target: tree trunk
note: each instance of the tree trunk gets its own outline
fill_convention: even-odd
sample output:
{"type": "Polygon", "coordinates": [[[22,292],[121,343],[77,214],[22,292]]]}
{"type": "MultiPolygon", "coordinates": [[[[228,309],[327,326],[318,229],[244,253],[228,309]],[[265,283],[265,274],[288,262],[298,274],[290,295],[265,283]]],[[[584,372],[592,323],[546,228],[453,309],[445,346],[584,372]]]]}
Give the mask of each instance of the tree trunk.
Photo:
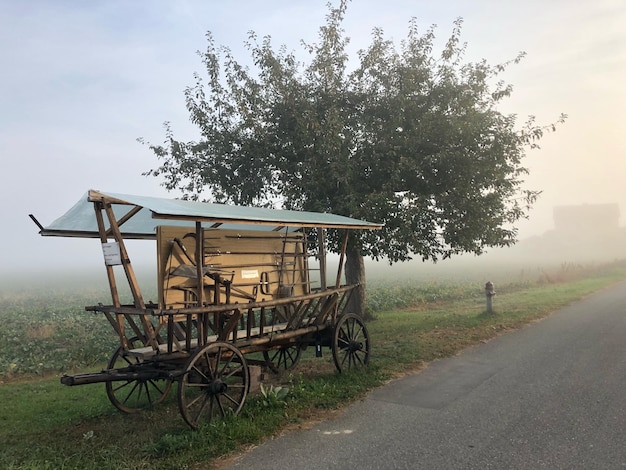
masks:
{"type": "Polygon", "coordinates": [[[364,319],[369,319],[371,316],[367,308],[365,283],[366,285],[364,259],[357,248],[349,241],[346,252],[346,258],[345,271],[347,284],[361,284],[353,292],[347,307],[346,312],[354,313],[360,316],[364,319]]]}

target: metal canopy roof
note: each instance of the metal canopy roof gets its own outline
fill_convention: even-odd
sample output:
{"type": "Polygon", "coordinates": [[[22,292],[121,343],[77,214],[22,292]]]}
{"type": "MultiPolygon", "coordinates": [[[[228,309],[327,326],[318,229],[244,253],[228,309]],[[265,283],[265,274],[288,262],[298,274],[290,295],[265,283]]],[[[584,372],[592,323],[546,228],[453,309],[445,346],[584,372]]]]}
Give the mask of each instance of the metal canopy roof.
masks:
{"type": "Polygon", "coordinates": [[[99,236],[93,202],[111,202],[117,221],[136,208],[141,208],[119,227],[125,238],[154,238],[156,234],[156,227],[160,225],[177,226],[194,226],[196,222],[201,222],[205,228],[218,227],[224,229],[273,230],[286,227],[294,228],[313,227],[357,229],[379,229],[383,225],[342,216],[326,213],[248,207],[192,201],[139,196],[89,190],[70,210],[40,231],[42,236],[56,236],[94,238],[99,236]]]}

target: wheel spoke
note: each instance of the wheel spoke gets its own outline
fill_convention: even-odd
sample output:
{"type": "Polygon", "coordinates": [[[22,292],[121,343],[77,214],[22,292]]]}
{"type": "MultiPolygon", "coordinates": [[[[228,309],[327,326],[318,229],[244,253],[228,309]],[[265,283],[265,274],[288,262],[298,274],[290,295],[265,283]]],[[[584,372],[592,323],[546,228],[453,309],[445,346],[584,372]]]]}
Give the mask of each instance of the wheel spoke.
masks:
{"type": "Polygon", "coordinates": [[[210,397],[209,406],[209,410],[208,415],[210,420],[211,419],[214,413],[214,404],[216,400],[216,396],[215,398],[212,394],[210,397]]]}
{"type": "Polygon", "coordinates": [[[227,375],[223,376],[226,379],[233,377],[233,375],[239,372],[242,372],[243,368],[243,366],[240,366],[235,369],[231,370],[227,375]]]}
{"type": "Polygon", "coordinates": [[[226,392],[225,393],[221,395],[223,396],[234,404],[238,406],[241,402],[241,401],[234,398],[226,392]]]}
{"type": "Polygon", "coordinates": [[[343,357],[341,361],[341,365],[343,366],[347,358],[348,360],[349,356],[349,352],[347,351],[343,353],[343,357]]]}
{"type": "Polygon", "coordinates": [[[153,397],[149,390],[154,390],[159,391],[159,387],[152,386],[152,382],[148,380],[143,383],[143,384],[146,389],[146,396],[148,400],[148,403],[151,407],[154,403],[153,397]]]}
{"type": "Polygon", "coordinates": [[[112,390],[116,392],[134,383],[130,381],[125,381],[127,382],[121,382],[121,384],[120,385],[116,387],[112,387],[112,390]]]}
{"type": "Polygon", "coordinates": [[[206,382],[210,382],[212,378],[213,377],[207,377],[203,370],[202,370],[195,365],[194,365],[192,369],[193,370],[206,382]]]}
{"type": "Polygon", "coordinates": [[[223,348],[219,347],[218,348],[216,356],[214,363],[214,369],[212,372],[212,379],[216,379],[220,377],[219,371],[219,367],[222,360],[222,349],[223,348]]]}
{"type": "Polygon", "coordinates": [[[149,380],[148,383],[157,391],[159,395],[162,395],[164,393],[164,389],[154,380],[149,380]]]}
{"type": "Polygon", "coordinates": [[[198,383],[192,382],[188,382],[184,385],[187,387],[192,388],[204,388],[208,385],[205,383],[198,383]]]}
{"type": "Polygon", "coordinates": [[[189,409],[190,409],[200,400],[207,397],[209,395],[205,393],[199,395],[187,403],[186,408],[189,409]]]}
{"type": "Polygon", "coordinates": [[[128,357],[124,355],[121,355],[120,357],[123,361],[127,363],[127,365],[131,366],[136,363],[128,359],[128,357]]]}
{"type": "Polygon", "coordinates": [[[207,368],[208,373],[206,376],[203,372],[202,375],[207,381],[213,380],[215,377],[215,371],[212,366],[212,362],[210,357],[209,357],[208,353],[205,352],[203,356],[204,362],[206,364],[206,368],[207,368]]]}
{"type": "Polygon", "coordinates": [[[354,351],[354,357],[355,361],[358,361],[361,366],[365,365],[365,364],[362,358],[361,360],[362,351],[354,351]]]}
{"type": "Polygon", "coordinates": [[[290,344],[268,351],[263,351],[264,357],[268,364],[268,365],[273,372],[278,372],[281,370],[288,370],[294,367],[299,361],[302,351],[299,344],[290,344]]]}
{"type": "Polygon", "coordinates": [[[128,382],[128,385],[132,385],[131,389],[126,396],[122,403],[126,404],[134,393],[137,388],[139,385],[139,383],[135,381],[136,382],[128,382]]]}
{"type": "Polygon", "coordinates": [[[224,374],[226,370],[230,365],[234,357],[234,355],[231,355],[225,363],[223,367],[222,367],[218,377],[222,377],[224,374]]]}
{"type": "Polygon", "coordinates": [[[198,423],[202,414],[204,411],[209,400],[213,398],[208,395],[209,394],[204,394],[197,398],[197,400],[193,401],[196,402],[200,399],[203,399],[199,409],[195,415],[193,421],[196,423],[198,423]]]}
{"type": "Polygon", "coordinates": [[[222,417],[225,417],[226,415],[223,405],[220,399],[220,394],[214,396],[214,397],[217,403],[222,417]]]}

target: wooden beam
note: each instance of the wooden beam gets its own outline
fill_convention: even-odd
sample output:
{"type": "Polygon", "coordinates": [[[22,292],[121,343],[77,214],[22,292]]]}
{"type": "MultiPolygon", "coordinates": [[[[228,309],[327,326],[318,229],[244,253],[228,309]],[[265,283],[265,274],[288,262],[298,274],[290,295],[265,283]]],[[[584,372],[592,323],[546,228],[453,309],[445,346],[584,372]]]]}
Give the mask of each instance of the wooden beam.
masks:
{"type": "Polygon", "coordinates": [[[110,202],[108,201],[103,203],[110,225],[109,231],[112,233],[114,238],[119,245],[122,264],[132,293],[135,305],[138,308],[144,309],[145,305],[141,295],[139,286],[127,252],[123,238],[120,231],[110,202]]]}
{"type": "MultiPolygon", "coordinates": [[[[119,246],[122,264],[125,272],[128,283],[132,293],[135,307],[139,309],[146,309],[135,274],[126,249],[124,241],[122,236],[110,201],[103,201],[102,204],[107,215],[110,225],[110,230],[119,246]]],[[[158,341],[152,323],[148,320],[146,315],[142,315],[140,319],[147,341],[154,349],[158,348],[158,341]]]]}
{"type": "MultiPolygon", "coordinates": [[[[136,206],[132,209],[121,218],[120,219],[117,223],[118,227],[122,226],[122,225],[135,215],[142,210],[142,207],[138,206],[136,206]]],[[[111,231],[110,228],[106,235],[110,235],[111,231]]]]}
{"type": "Polygon", "coordinates": [[[325,231],[323,227],[318,227],[317,231],[318,235],[318,244],[319,250],[318,257],[319,255],[320,277],[320,283],[322,290],[326,290],[327,286],[326,273],[326,258],[325,235],[325,231]]]}
{"type": "Polygon", "coordinates": [[[346,231],[343,242],[342,249],[340,256],[335,286],[337,288],[339,288],[341,284],[341,279],[346,252],[348,240],[349,233],[350,232],[346,231]]]}
{"type": "MultiPolygon", "coordinates": [[[[196,222],[196,251],[195,255],[196,259],[197,291],[197,306],[200,307],[203,305],[204,279],[203,261],[204,259],[204,232],[202,228],[202,224],[200,222],[196,222]]],[[[217,290],[220,286],[215,286],[217,290]]]]}
{"type": "MultiPolygon", "coordinates": [[[[95,202],[94,205],[94,209],[99,231],[99,237],[102,244],[107,243],[108,241],[107,233],[104,224],[102,213],[102,203],[95,202]]],[[[112,266],[105,264],[113,303],[116,307],[120,307],[121,304],[119,298],[119,294],[117,288],[115,276],[112,266]]]]}
{"type": "Polygon", "coordinates": [[[382,225],[341,224],[312,222],[302,222],[279,220],[257,220],[230,218],[216,217],[190,216],[161,214],[153,213],[152,218],[162,220],[176,220],[192,222],[201,222],[225,224],[233,224],[269,226],[275,227],[274,231],[279,231],[286,227],[301,227],[316,228],[320,227],[342,229],[359,229],[374,230],[381,229],[382,225]]]}

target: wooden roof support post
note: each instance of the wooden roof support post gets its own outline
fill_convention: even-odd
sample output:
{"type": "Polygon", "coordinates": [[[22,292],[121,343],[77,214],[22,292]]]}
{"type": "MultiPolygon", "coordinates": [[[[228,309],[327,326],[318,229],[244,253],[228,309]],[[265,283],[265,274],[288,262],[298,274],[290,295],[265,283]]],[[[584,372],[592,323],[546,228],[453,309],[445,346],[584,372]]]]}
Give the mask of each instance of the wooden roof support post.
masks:
{"type": "MultiPolygon", "coordinates": [[[[122,265],[124,269],[129,286],[133,296],[135,309],[136,308],[145,310],[145,306],[135,274],[133,269],[114,213],[112,207],[111,202],[103,200],[102,204],[109,220],[110,230],[115,240],[119,245],[122,265]]],[[[147,343],[151,345],[155,350],[158,348],[157,335],[151,322],[146,317],[146,315],[140,315],[140,320],[146,336],[147,343]]]]}
{"type": "MultiPolygon", "coordinates": [[[[204,282],[204,271],[203,267],[204,255],[204,232],[202,228],[201,222],[196,222],[195,226],[196,230],[196,251],[195,255],[196,259],[197,283],[197,306],[201,308],[203,304],[204,282]]],[[[220,287],[217,285],[216,289],[220,287]]]]}
{"type": "Polygon", "coordinates": [[[110,202],[103,202],[104,206],[110,225],[110,231],[112,232],[114,239],[118,242],[120,250],[121,260],[133,297],[135,307],[138,308],[145,309],[145,305],[141,295],[139,286],[133,269],[121,234],[110,202]]]}
{"type": "Polygon", "coordinates": [[[303,233],[302,244],[303,257],[304,269],[305,294],[311,294],[311,286],[309,266],[309,253],[307,232],[303,228],[302,233],[303,233]]]}
{"type": "Polygon", "coordinates": [[[327,289],[326,272],[326,258],[325,235],[325,230],[322,226],[317,228],[318,236],[319,251],[318,256],[319,256],[320,274],[320,283],[322,291],[327,289]]]}
{"type": "MultiPolygon", "coordinates": [[[[115,307],[120,307],[119,295],[116,283],[115,275],[112,266],[105,263],[112,298],[112,302],[115,307]]],[[[102,215],[103,205],[101,202],[94,202],[94,208],[99,231],[101,243],[103,244],[108,242],[108,239],[102,215]]]]}
{"type": "Polygon", "coordinates": [[[343,272],[343,267],[345,259],[346,252],[349,234],[349,230],[346,230],[342,247],[342,251],[341,251],[337,274],[335,287],[338,288],[341,286],[341,279],[343,272]]]}
{"type": "MultiPolygon", "coordinates": [[[[125,325],[122,315],[115,315],[115,319],[111,316],[107,315],[107,317],[118,334],[122,348],[128,348],[128,342],[125,333],[125,325]]],[[[112,302],[115,307],[120,307],[121,303],[119,298],[119,294],[116,283],[115,274],[112,266],[105,262],[106,269],[112,298],[112,302]]],[[[94,209],[99,231],[100,239],[102,244],[108,243],[108,238],[102,214],[103,206],[102,202],[94,202],[94,209]]]]}

